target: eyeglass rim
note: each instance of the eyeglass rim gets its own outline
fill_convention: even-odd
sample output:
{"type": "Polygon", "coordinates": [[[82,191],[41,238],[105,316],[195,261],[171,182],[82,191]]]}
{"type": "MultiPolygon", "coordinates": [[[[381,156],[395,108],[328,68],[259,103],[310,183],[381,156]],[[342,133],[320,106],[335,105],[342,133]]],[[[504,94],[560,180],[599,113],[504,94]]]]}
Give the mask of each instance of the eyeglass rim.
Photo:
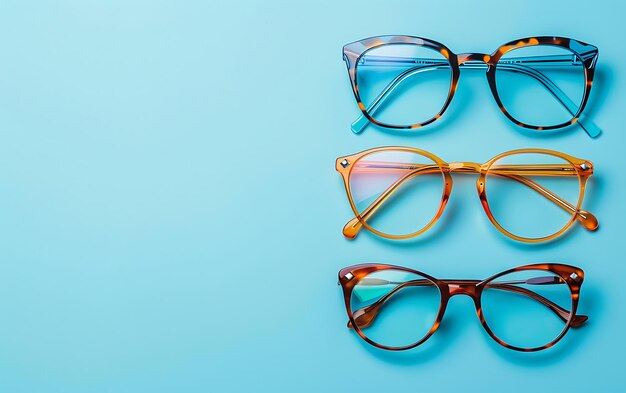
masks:
{"type": "MultiPolygon", "coordinates": [[[[587,320],[587,316],[577,314],[579,301],[580,289],[584,280],[584,271],[576,266],[557,263],[538,263],[511,268],[491,276],[477,283],[474,294],[467,294],[473,299],[479,321],[490,337],[499,344],[509,349],[524,352],[533,352],[543,350],[551,347],[561,340],[573,325],[575,318],[580,318],[579,326],[587,320]],[[481,299],[484,288],[490,282],[502,276],[521,271],[534,270],[551,272],[563,279],[568,286],[572,300],[570,314],[561,333],[550,342],[541,346],[527,348],[509,344],[496,336],[486,322],[482,308],[481,299]]],[[[448,282],[453,280],[443,280],[413,269],[401,266],[372,263],[367,263],[345,267],[338,272],[338,283],[342,288],[347,315],[352,326],[359,336],[368,343],[379,348],[392,351],[401,351],[415,348],[429,339],[439,327],[444,317],[448,301],[452,296],[448,282]],[[354,287],[359,280],[373,272],[383,270],[399,270],[422,276],[435,284],[440,291],[440,304],[436,319],[432,327],[423,338],[409,345],[396,347],[381,344],[371,339],[364,334],[355,321],[351,307],[351,296],[354,287]]]]}
{"type": "Polygon", "coordinates": [[[518,39],[503,44],[490,54],[474,53],[466,53],[456,54],[443,44],[427,38],[407,35],[380,35],[366,38],[344,45],[343,50],[343,58],[346,63],[353,93],[362,114],[372,123],[384,128],[397,129],[417,129],[432,123],[441,117],[448,107],[456,91],[460,75],[459,65],[470,60],[480,60],[486,63],[488,67],[486,74],[491,91],[499,108],[508,119],[518,126],[523,128],[543,131],[560,129],[578,123],[586,106],[592,87],[599,52],[598,48],[590,44],[570,38],[555,36],[537,36],[518,39]],[[377,47],[395,44],[406,44],[422,46],[432,49],[442,54],[448,61],[452,70],[450,86],[446,100],[440,111],[431,118],[425,121],[408,125],[399,125],[382,122],[370,115],[360,97],[357,79],[357,67],[359,59],[368,51],[377,47]],[[582,63],[585,77],[585,84],[582,99],[577,111],[570,120],[559,124],[538,126],[525,123],[516,119],[507,111],[498,94],[496,83],[496,70],[498,62],[502,56],[512,50],[539,45],[548,45],[563,48],[573,53],[582,63]],[[582,48],[591,55],[583,58],[582,48]]]}
{"type": "MultiPolygon", "coordinates": [[[[451,164],[431,153],[421,149],[403,146],[385,146],[365,150],[348,156],[343,156],[336,159],[336,169],[342,177],[350,206],[356,218],[360,224],[373,233],[382,237],[395,240],[403,240],[413,238],[422,234],[432,227],[441,217],[449,199],[453,185],[451,164]],[[439,208],[434,218],[423,228],[412,233],[400,235],[390,234],[378,230],[368,224],[361,216],[353,199],[350,182],[352,170],[360,159],[374,153],[393,150],[411,152],[424,156],[432,160],[440,169],[444,177],[444,188],[439,208]],[[342,165],[344,161],[350,162],[348,166],[342,165]]],[[[544,154],[560,158],[570,163],[575,170],[579,181],[579,199],[574,207],[576,212],[580,212],[584,198],[587,182],[593,173],[593,164],[588,160],[577,158],[567,154],[552,150],[532,148],[512,150],[498,154],[483,164],[464,162],[476,166],[478,175],[477,186],[478,195],[484,210],[490,221],[501,233],[514,240],[527,243],[537,243],[550,241],[559,237],[572,227],[577,218],[577,213],[574,213],[566,225],[560,230],[551,235],[533,238],[516,235],[505,229],[494,217],[489,207],[485,187],[487,174],[492,165],[500,159],[507,156],[518,154],[544,154]]],[[[589,230],[595,231],[598,227],[596,218],[589,212],[585,212],[592,216],[595,221],[595,227],[585,227],[589,230]]],[[[344,235],[352,240],[356,235],[351,237],[347,235],[344,228],[344,235]]]]}

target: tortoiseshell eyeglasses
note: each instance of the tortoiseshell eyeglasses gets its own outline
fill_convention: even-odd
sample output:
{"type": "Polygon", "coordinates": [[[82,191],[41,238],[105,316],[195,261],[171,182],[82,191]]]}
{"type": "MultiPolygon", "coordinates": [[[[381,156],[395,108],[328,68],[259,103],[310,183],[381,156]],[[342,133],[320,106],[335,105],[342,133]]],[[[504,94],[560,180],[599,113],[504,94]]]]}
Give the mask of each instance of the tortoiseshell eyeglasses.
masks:
{"type": "Polygon", "coordinates": [[[527,265],[505,271],[484,280],[440,280],[418,271],[398,266],[375,264],[363,264],[344,268],[339,273],[339,283],[342,287],[349,321],[347,326],[353,329],[368,343],[385,350],[406,350],[422,344],[436,331],[442,321],[449,299],[453,296],[461,294],[470,296],[474,302],[478,318],[486,331],[496,342],[510,349],[527,352],[538,351],[551,347],[561,339],[571,327],[578,327],[589,318],[584,315],[576,315],[579,295],[584,276],[583,271],[576,267],[552,263],[527,265]]]}
{"type": "Polygon", "coordinates": [[[551,240],[561,235],[577,221],[590,231],[596,230],[598,226],[597,218],[588,211],[581,209],[587,182],[593,171],[593,164],[589,161],[554,151],[542,149],[521,149],[503,153],[482,164],[470,162],[456,162],[448,163],[427,151],[406,147],[380,147],[347,156],[339,157],[336,161],[336,169],[342,176],[350,205],[355,216],[343,228],[343,235],[353,240],[363,227],[380,236],[393,239],[404,239],[417,236],[432,227],[442,214],[450,195],[453,183],[451,172],[479,174],[476,185],[480,200],[486,214],[495,227],[512,239],[524,242],[539,242],[551,240]]]}
{"type": "Polygon", "coordinates": [[[596,47],[573,39],[558,37],[535,37],[512,41],[500,47],[493,54],[473,53],[455,54],[444,45],[428,39],[410,36],[380,36],[357,41],[343,46],[343,53],[355,97],[362,114],[352,125],[353,132],[360,133],[370,122],[379,126],[398,129],[415,129],[431,123],[440,118],[450,103],[457,87],[461,69],[485,70],[491,92],[501,111],[512,121],[520,127],[537,130],[548,130],[561,128],[577,122],[593,138],[601,133],[600,128],[582,114],[590,94],[598,52],[596,47]]]}

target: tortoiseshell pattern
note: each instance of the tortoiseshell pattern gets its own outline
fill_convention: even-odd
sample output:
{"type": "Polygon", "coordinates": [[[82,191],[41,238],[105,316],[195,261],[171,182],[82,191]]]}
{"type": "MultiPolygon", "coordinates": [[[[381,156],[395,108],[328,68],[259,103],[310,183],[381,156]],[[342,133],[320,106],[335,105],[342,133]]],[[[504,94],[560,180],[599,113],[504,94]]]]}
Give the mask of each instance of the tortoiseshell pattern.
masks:
{"type": "Polygon", "coordinates": [[[507,270],[483,280],[441,280],[415,270],[403,267],[383,264],[363,264],[347,267],[339,271],[338,275],[339,283],[342,287],[346,309],[349,318],[348,327],[354,329],[362,339],[372,345],[382,349],[395,351],[411,349],[425,342],[437,329],[441,324],[449,299],[456,295],[467,295],[473,299],[479,321],[488,334],[502,346],[516,351],[529,352],[539,351],[552,347],[566,334],[570,327],[577,327],[583,324],[589,317],[576,314],[578,306],[580,290],[584,277],[584,273],[582,269],[572,266],[561,264],[545,263],[528,265],[507,270]],[[562,281],[568,285],[571,295],[571,309],[568,311],[531,291],[524,291],[524,294],[552,309],[566,324],[560,335],[550,342],[542,346],[531,348],[523,348],[510,345],[503,341],[494,334],[487,324],[484,317],[481,304],[481,296],[485,288],[491,281],[508,274],[526,270],[543,270],[557,275],[562,281]],[[371,273],[391,269],[398,270],[419,275],[429,280],[436,285],[440,293],[440,304],[435,323],[422,339],[410,345],[399,347],[389,347],[373,341],[362,332],[361,327],[366,327],[375,318],[378,308],[371,310],[356,310],[361,311],[358,316],[352,311],[351,304],[352,291],[359,281],[371,273]]]}
{"type": "MultiPolygon", "coordinates": [[[[343,58],[347,65],[350,82],[358,105],[362,113],[370,122],[382,127],[400,129],[417,129],[433,122],[441,117],[451,102],[457,87],[460,75],[460,66],[468,62],[479,62],[487,65],[486,76],[493,96],[501,111],[509,119],[520,127],[537,130],[548,130],[562,128],[578,122],[589,98],[594,76],[595,67],[598,57],[598,47],[569,38],[548,36],[532,37],[511,41],[501,46],[491,54],[479,53],[467,53],[455,54],[443,44],[429,39],[411,36],[388,35],[368,38],[348,44],[343,47],[343,58]],[[448,96],[441,110],[431,118],[421,123],[408,125],[397,125],[389,124],[378,121],[369,114],[367,109],[360,97],[357,76],[359,59],[369,50],[381,45],[408,44],[426,47],[440,53],[448,60],[452,73],[451,81],[448,96]],[[559,124],[546,126],[537,126],[523,123],[514,118],[504,106],[498,94],[496,83],[496,69],[499,61],[503,55],[512,50],[523,47],[537,46],[538,45],[549,45],[563,48],[572,52],[583,65],[585,80],[584,94],[580,105],[570,121],[559,124]]],[[[588,119],[584,122],[579,123],[591,137],[595,137],[602,131],[588,119]]]]}
{"type": "MultiPolygon", "coordinates": [[[[486,214],[494,226],[505,235],[517,241],[532,243],[548,241],[556,238],[565,233],[577,219],[587,230],[594,231],[598,228],[598,221],[592,213],[581,209],[588,179],[593,173],[593,164],[589,161],[552,150],[540,149],[520,149],[502,153],[483,164],[468,162],[446,162],[433,154],[423,150],[409,147],[392,146],[371,149],[336,159],[336,170],[341,174],[350,205],[355,215],[343,228],[344,236],[353,240],[363,227],[380,236],[392,239],[406,239],[420,235],[432,227],[442,214],[449,198],[453,183],[451,172],[477,173],[479,177],[476,183],[479,198],[486,214]],[[370,226],[367,221],[376,211],[377,208],[389,198],[402,182],[397,182],[361,213],[357,209],[351,193],[350,176],[360,159],[374,153],[384,151],[402,151],[416,153],[432,160],[435,164],[428,168],[418,168],[404,176],[403,179],[409,179],[420,171],[440,171],[444,178],[444,187],[439,208],[434,218],[421,230],[407,235],[395,235],[384,233],[370,226]],[[549,236],[534,238],[522,237],[508,231],[499,224],[492,213],[486,196],[486,177],[490,170],[499,170],[505,172],[501,176],[509,176],[531,188],[562,208],[572,213],[568,223],[559,231],[549,236]],[[537,184],[527,177],[528,172],[537,175],[543,173],[548,176],[577,176],[580,188],[579,197],[575,204],[565,201],[553,193],[537,184]],[[555,156],[572,165],[565,168],[533,165],[521,166],[513,168],[502,167],[494,168],[494,164],[503,157],[527,153],[534,153],[555,156]]],[[[389,169],[379,167],[371,170],[385,170],[389,169]]]]}

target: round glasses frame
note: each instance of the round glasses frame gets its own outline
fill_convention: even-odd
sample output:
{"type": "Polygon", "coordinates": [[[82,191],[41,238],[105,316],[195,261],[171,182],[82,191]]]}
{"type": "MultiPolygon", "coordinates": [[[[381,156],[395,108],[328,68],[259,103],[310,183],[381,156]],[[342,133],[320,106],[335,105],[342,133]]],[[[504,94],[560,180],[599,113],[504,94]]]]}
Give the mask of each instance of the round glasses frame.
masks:
{"type": "Polygon", "coordinates": [[[587,229],[593,231],[597,229],[598,223],[594,215],[581,209],[588,179],[593,173],[593,164],[589,161],[571,156],[557,151],[542,149],[518,149],[499,154],[483,164],[464,162],[447,163],[433,154],[423,150],[414,148],[397,146],[390,146],[371,149],[348,156],[336,158],[336,170],[341,174],[350,205],[355,217],[347,223],[343,230],[344,236],[351,239],[355,238],[362,226],[377,235],[386,238],[399,240],[412,238],[422,234],[432,227],[442,215],[451,193],[453,184],[451,173],[456,170],[463,169],[469,169],[479,174],[476,185],[480,201],[486,214],[493,225],[502,233],[508,237],[520,242],[535,243],[553,240],[566,232],[578,218],[587,229]],[[549,155],[561,159],[570,164],[575,171],[579,184],[579,196],[576,204],[569,205],[568,209],[572,211],[572,215],[565,225],[558,231],[551,235],[535,238],[524,237],[513,234],[498,223],[490,209],[486,192],[486,181],[490,168],[500,159],[509,156],[528,153],[549,155]],[[400,235],[395,235],[382,232],[370,226],[357,208],[352,195],[350,183],[352,170],[360,160],[371,154],[386,151],[395,151],[416,153],[433,161],[442,173],[444,181],[444,185],[439,208],[433,218],[422,228],[412,233],[400,235]]]}

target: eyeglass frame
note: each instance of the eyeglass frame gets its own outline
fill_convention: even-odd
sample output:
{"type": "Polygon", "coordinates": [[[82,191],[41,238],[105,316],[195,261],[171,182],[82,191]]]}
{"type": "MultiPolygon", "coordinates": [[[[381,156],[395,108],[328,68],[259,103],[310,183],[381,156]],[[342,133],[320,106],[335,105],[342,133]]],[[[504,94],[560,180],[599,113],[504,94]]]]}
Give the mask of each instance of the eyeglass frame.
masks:
{"type": "Polygon", "coordinates": [[[348,221],[342,230],[345,237],[352,240],[357,236],[362,227],[379,236],[390,239],[400,240],[412,238],[420,235],[432,227],[442,215],[451,194],[453,183],[451,173],[455,171],[471,172],[479,174],[476,185],[480,201],[486,214],[491,222],[499,231],[513,240],[529,243],[537,243],[553,240],[565,233],[572,226],[576,220],[580,221],[587,230],[596,231],[599,225],[597,218],[591,212],[581,209],[588,179],[593,175],[593,165],[591,161],[575,157],[553,150],[532,148],[511,150],[500,154],[482,164],[471,162],[453,162],[449,163],[429,152],[417,148],[397,146],[389,146],[370,149],[336,159],[335,168],[342,177],[348,200],[355,217],[348,221]],[[359,212],[353,199],[350,184],[350,175],[357,162],[361,159],[371,154],[386,151],[401,151],[415,153],[432,160],[440,170],[444,181],[443,191],[439,209],[431,221],[418,231],[409,234],[399,235],[388,234],[374,228],[368,224],[365,217],[367,208],[363,212],[359,212]],[[492,213],[486,196],[486,180],[488,172],[497,161],[505,157],[518,154],[541,154],[553,156],[562,159],[567,162],[574,168],[579,181],[579,196],[576,206],[553,195],[548,195],[556,204],[573,212],[572,216],[565,226],[552,235],[535,238],[529,238],[513,234],[500,225],[492,213]]]}
{"type": "MultiPolygon", "coordinates": [[[[564,337],[571,327],[579,327],[587,320],[589,316],[577,314],[581,286],[584,279],[584,271],[577,267],[563,264],[551,263],[544,263],[525,265],[503,271],[483,280],[442,280],[416,270],[404,267],[391,265],[370,263],[350,266],[340,270],[338,274],[338,283],[342,288],[346,310],[349,319],[347,327],[355,330],[360,337],[368,343],[383,350],[398,351],[407,350],[419,346],[432,336],[439,327],[443,319],[449,299],[457,295],[467,295],[473,299],[479,321],[488,334],[499,344],[509,349],[524,352],[533,352],[543,350],[553,346],[564,337]],[[555,339],[548,343],[538,347],[527,348],[515,346],[507,343],[498,337],[489,327],[484,317],[481,302],[481,296],[487,284],[500,277],[513,273],[528,270],[544,270],[556,275],[568,285],[572,301],[565,327],[555,339]],[[355,318],[354,313],[351,308],[351,297],[353,289],[361,279],[374,272],[384,270],[397,270],[422,276],[437,286],[440,296],[440,305],[435,322],[427,334],[417,342],[405,346],[395,347],[387,346],[376,342],[365,335],[362,331],[357,320],[361,315],[355,318]]],[[[528,294],[527,295],[548,307],[564,320],[563,314],[566,310],[540,295],[530,291],[538,297],[528,294]],[[551,304],[546,304],[544,300],[551,304]]],[[[370,316],[371,320],[376,317],[370,316]]]]}
{"type": "Polygon", "coordinates": [[[429,39],[414,36],[398,35],[385,35],[372,37],[346,44],[343,48],[343,57],[348,69],[348,73],[352,89],[359,108],[363,115],[352,124],[352,131],[359,134],[367,124],[363,119],[381,127],[395,129],[416,129],[428,125],[441,117],[448,107],[456,91],[460,77],[460,66],[468,62],[479,62],[487,65],[486,75],[491,92],[498,106],[507,118],[520,127],[539,131],[559,129],[577,123],[585,130],[590,137],[595,138],[601,133],[601,129],[588,118],[582,114],[586,106],[591,90],[599,51],[597,47],[580,41],[569,38],[552,36],[542,36],[525,38],[512,41],[502,45],[491,54],[479,53],[466,53],[456,54],[443,44],[429,39]],[[426,47],[438,52],[446,58],[452,71],[450,87],[446,100],[440,111],[431,118],[423,122],[409,125],[397,125],[385,123],[377,120],[371,115],[360,98],[357,79],[358,62],[365,53],[374,48],[394,44],[408,44],[426,47]],[[496,83],[496,71],[500,58],[513,49],[538,45],[546,45],[558,47],[571,51],[582,64],[584,69],[585,83],[582,101],[574,114],[563,99],[571,101],[564,93],[560,94],[547,87],[572,115],[572,120],[555,125],[541,126],[527,124],[516,119],[505,108],[498,94],[496,83]]]}

